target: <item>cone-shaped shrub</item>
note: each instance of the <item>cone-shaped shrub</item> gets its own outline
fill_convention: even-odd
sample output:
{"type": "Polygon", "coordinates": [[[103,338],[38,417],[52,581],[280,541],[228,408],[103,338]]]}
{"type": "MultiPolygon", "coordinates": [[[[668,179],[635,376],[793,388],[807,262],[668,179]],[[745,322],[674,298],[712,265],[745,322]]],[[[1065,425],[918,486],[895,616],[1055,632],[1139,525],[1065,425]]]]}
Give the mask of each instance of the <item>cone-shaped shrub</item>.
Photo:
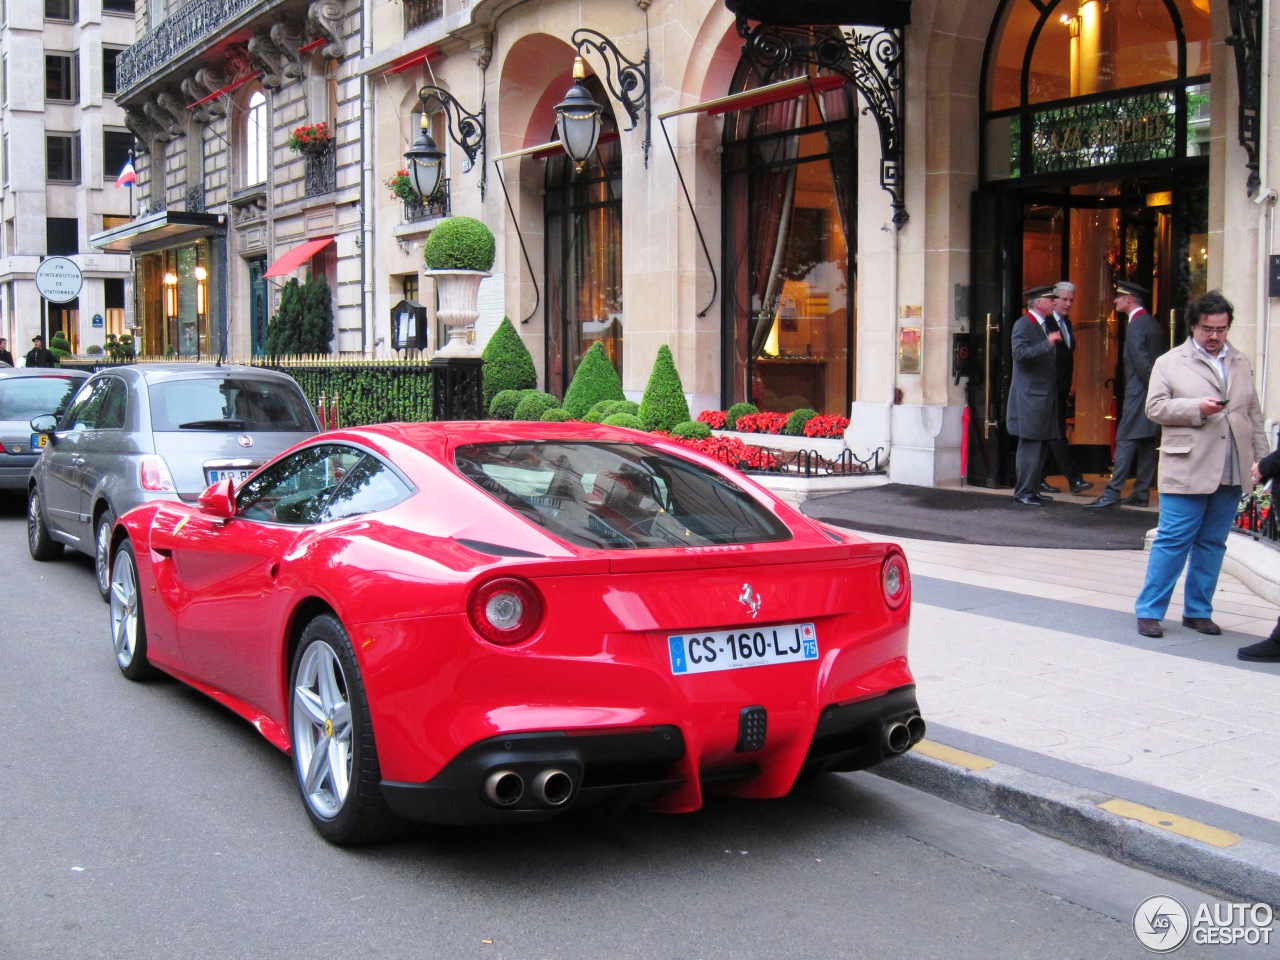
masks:
{"type": "Polygon", "coordinates": [[[526,391],[515,408],[513,419],[517,421],[540,421],[544,413],[551,409],[560,407],[560,401],[553,395],[536,391],[526,391]]]}
{"type": "Polygon", "coordinates": [[[531,389],[537,387],[537,374],[532,356],[510,320],[505,317],[484,348],[482,355],[483,402],[486,410],[490,407],[495,395],[504,390],[518,390],[531,389]]]}
{"type": "Polygon", "coordinates": [[[620,379],[601,342],[595,341],[584,356],[565,395],[562,406],[576,418],[583,418],[599,400],[621,400],[625,398],[620,379]]]}
{"type": "Polygon", "coordinates": [[[682,383],[668,346],[664,343],[660,348],[637,415],[644,430],[670,430],[678,424],[692,419],[683,390],[682,383]]]}

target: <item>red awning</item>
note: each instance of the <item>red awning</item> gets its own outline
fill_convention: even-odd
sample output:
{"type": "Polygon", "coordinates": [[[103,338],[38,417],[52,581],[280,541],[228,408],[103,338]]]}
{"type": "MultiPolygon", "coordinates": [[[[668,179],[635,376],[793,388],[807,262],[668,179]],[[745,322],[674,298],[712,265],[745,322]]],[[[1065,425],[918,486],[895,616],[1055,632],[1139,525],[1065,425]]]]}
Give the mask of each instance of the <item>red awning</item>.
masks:
{"type": "Polygon", "coordinates": [[[313,257],[319,251],[335,240],[334,235],[321,238],[309,240],[291,249],[277,259],[270,267],[263,276],[267,278],[281,276],[291,273],[313,257]]]}
{"type": "Polygon", "coordinates": [[[713,116],[736,110],[745,110],[813,93],[817,94],[843,86],[848,81],[843,76],[827,74],[814,77],[802,76],[670,111],[659,116],[660,120],[684,114],[704,112],[713,116]]]}

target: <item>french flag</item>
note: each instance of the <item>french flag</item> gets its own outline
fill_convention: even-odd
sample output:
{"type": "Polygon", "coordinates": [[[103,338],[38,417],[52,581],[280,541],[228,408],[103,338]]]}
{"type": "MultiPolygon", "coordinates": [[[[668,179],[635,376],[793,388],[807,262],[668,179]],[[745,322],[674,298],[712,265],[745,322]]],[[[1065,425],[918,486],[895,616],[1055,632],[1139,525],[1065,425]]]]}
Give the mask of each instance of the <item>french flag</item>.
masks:
{"type": "Polygon", "coordinates": [[[118,189],[126,185],[131,186],[137,182],[137,174],[133,163],[132,156],[126,162],[116,181],[115,186],[118,189]]]}

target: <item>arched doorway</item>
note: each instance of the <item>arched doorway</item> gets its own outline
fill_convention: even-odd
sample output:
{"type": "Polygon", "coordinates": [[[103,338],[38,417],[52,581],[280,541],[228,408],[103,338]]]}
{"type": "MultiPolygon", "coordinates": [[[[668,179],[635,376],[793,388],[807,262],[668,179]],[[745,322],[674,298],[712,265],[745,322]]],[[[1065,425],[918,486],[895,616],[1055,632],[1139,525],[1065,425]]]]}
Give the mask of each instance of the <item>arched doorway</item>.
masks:
{"type": "Polygon", "coordinates": [[[1113,313],[1113,284],[1120,279],[1135,281],[1152,291],[1148,309],[1165,327],[1171,347],[1183,337],[1177,314],[1189,299],[1203,292],[1207,273],[1209,73],[1210,25],[1207,0],[1003,0],[990,30],[982,75],[981,187],[973,197],[971,313],[974,319],[974,363],[970,380],[969,481],[997,487],[1012,483],[1014,443],[1004,429],[1005,400],[1011,375],[1010,330],[1021,309],[1020,292],[1034,285],[1070,280],[1078,288],[1071,318],[1076,334],[1075,371],[1067,428],[1076,460],[1087,473],[1109,469],[1123,390],[1122,356],[1125,327],[1113,313]]]}

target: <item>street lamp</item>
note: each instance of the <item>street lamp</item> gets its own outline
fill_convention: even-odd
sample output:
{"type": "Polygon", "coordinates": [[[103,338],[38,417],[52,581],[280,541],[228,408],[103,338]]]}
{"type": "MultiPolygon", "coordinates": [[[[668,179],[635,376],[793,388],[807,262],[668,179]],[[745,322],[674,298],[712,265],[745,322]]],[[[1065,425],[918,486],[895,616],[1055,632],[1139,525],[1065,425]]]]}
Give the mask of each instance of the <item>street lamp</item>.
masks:
{"type": "Polygon", "coordinates": [[[557,114],[557,128],[566,153],[573,159],[579,174],[598,140],[602,107],[594,102],[581,82],[585,76],[584,53],[589,47],[604,59],[604,81],[610,94],[623,105],[631,122],[628,130],[636,128],[643,110],[645,125],[642,147],[647,167],[650,140],[649,131],[649,55],[647,47],[641,60],[637,62],[627,59],[609,38],[597,31],[587,28],[579,28],[572,34],[571,41],[577,53],[573,73],[575,82],[563,101],[554,108],[557,114]]]}
{"type": "MultiPolygon", "coordinates": [[[[468,113],[454,96],[441,88],[427,84],[419,90],[421,114],[420,132],[412,147],[404,155],[412,185],[424,201],[434,196],[444,179],[444,154],[427,131],[430,100],[436,99],[445,115],[445,130],[448,135],[463,151],[467,159],[462,172],[471,171],[478,156],[483,156],[485,135],[485,108],[483,104],[477,114],[468,113]]],[[[482,161],[480,187],[483,200],[486,179],[486,172],[482,161]]]]}
{"type": "Polygon", "coordinates": [[[581,173],[588,159],[596,147],[601,129],[602,106],[595,102],[582,82],[585,78],[585,63],[581,56],[576,56],[573,67],[573,85],[566,94],[564,100],[555,106],[557,132],[563,148],[575,165],[576,172],[581,173]]]}
{"type": "Polygon", "coordinates": [[[424,201],[435,196],[443,179],[443,163],[445,155],[438,147],[428,131],[428,117],[425,111],[421,115],[419,135],[411,147],[404,155],[406,161],[408,174],[413,188],[424,201]]]}

